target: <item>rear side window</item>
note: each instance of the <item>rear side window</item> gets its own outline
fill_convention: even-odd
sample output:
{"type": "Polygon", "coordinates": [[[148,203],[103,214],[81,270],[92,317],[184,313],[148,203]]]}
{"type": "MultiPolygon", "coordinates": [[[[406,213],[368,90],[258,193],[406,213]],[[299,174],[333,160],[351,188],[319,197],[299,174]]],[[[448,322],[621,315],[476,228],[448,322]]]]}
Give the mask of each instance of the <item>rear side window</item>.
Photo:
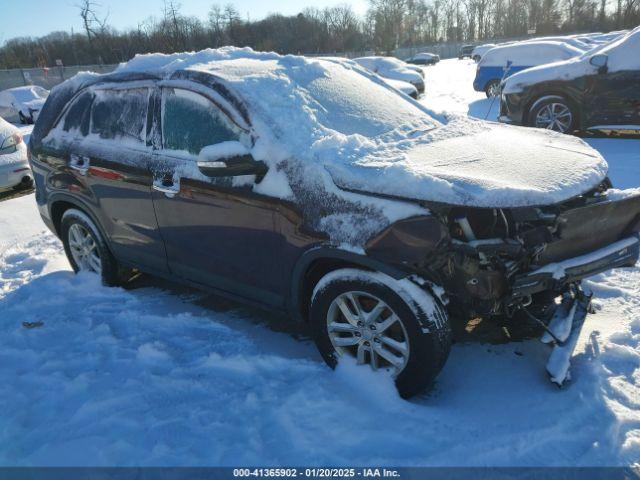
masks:
{"type": "Polygon", "coordinates": [[[124,90],[96,90],[91,117],[91,132],[105,139],[131,139],[142,142],[145,140],[147,111],[149,92],[148,88],[139,88],[124,90]]]}
{"type": "Polygon", "coordinates": [[[216,105],[204,96],[191,91],[174,88],[164,88],[163,92],[162,111],[162,125],[163,147],[170,150],[186,151],[194,155],[198,154],[203,147],[227,141],[239,140],[242,132],[238,127],[234,125],[216,105]]]}
{"type": "Polygon", "coordinates": [[[93,94],[89,92],[84,92],[75,99],[68,109],[64,117],[62,126],[64,131],[67,132],[79,131],[85,137],[89,132],[90,116],[91,106],[93,98],[93,94]]]}

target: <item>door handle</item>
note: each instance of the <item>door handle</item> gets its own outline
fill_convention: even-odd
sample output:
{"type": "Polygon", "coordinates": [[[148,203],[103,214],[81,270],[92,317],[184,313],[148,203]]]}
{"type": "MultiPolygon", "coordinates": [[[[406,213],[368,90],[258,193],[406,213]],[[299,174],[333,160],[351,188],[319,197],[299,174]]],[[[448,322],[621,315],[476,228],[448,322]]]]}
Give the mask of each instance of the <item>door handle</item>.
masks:
{"type": "Polygon", "coordinates": [[[88,171],[90,164],[90,158],[87,156],[74,154],[70,154],[69,165],[70,168],[77,171],[82,175],[86,175],[88,171]]]}
{"type": "Polygon", "coordinates": [[[169,198],[173,198],[180,190],[180,186],[179,181],[173,180],[169,178],[162,178],[160,179],[156,179],[153,181],[152,188],[155,190],[165,194],[169,198]]]}

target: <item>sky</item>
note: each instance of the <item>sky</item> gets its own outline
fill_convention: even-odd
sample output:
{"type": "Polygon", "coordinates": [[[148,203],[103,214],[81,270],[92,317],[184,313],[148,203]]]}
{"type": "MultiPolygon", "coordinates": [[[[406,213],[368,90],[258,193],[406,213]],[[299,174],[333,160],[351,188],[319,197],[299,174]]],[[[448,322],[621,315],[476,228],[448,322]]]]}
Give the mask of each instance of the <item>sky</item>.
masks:
{"type": "MultiPolygon", "coordinates": [[[[0,5],[3,17],[0,28],[0,45],[12,38],[20,36],[41,36],[58,30],[71,31],[81,31],[82,28],[77,6],[79,0],[0,0],[0,5]]],[[[265,17],[268,13],[296,14],[306,7],[313,6],[320,8],[345,3],[350,4],[356,13],[365,14],[368,0],[234,0],[178,0],[184,15],[191,15],[206,19],[210,6],[215,3],[222,5],[232,2],[244,18],[255,20],[265,17]]],[[[133,27],[151,16],[159,17],[163,6],[163,0],[95,0],[100,17],[109,14],[108,23],[119,30],[133,27]]]]}

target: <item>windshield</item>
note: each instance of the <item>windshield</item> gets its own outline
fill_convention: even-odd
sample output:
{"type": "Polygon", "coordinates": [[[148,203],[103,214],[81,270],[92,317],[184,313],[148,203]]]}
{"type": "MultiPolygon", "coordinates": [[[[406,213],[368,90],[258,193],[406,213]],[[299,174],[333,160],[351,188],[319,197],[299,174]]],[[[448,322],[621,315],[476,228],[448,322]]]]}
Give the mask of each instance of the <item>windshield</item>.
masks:
{"type": "Polygon", "coordinates": [[[322,61],[328,75],[315,76],[310,80],[304,75],[294,79],[299,86],[305,89],[315,104],[314,114],[317,121],[325,127],[346,135],[358,134],[368,137],[378,136],[406,124],[420,124],[423,129],[425,125],[432,128],[437,125],[436,121],[420,108],[400,94],[365,78],[363,74],[329,61],[322,61]]]}

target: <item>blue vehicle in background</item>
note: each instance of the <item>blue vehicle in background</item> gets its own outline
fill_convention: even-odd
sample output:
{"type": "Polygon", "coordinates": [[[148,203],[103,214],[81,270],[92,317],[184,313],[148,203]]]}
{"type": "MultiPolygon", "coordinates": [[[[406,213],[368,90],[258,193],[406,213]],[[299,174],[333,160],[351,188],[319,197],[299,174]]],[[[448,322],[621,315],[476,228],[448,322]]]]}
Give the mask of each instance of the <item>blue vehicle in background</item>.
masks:
{"type": "Polygon", "coordinates": [[[502,80],[522,70],[536,66],[566,60],[581,55],[583,51],[566,43],[555,41],[526,41],[493,48],[486,52],[478,64],[473,86],[476,91],[484,91],[488,97],[498,96],[500,92],[500,84],[502,80]]]}

